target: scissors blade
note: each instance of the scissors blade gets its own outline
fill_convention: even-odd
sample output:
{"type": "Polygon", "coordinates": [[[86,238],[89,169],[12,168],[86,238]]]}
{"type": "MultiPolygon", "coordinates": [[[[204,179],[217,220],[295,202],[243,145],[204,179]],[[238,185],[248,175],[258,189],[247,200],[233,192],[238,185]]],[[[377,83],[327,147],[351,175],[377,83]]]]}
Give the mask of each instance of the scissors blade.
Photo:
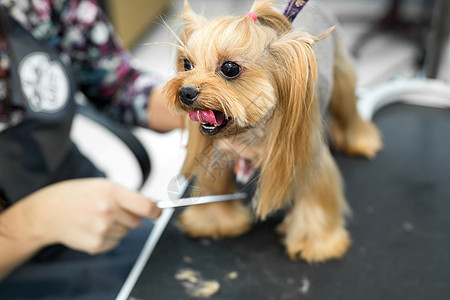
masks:
{"type": "Polygon", "coordinates": [[[195,205],[217,202],[233,200],[244,199],[247,197],[247,193],[234,193],[236,194],[216,195],[204,196],[194,197],[190,197],[177,199],[161,200],[156,203],[159,208],[168,208],[181,207],[195,205]]]}

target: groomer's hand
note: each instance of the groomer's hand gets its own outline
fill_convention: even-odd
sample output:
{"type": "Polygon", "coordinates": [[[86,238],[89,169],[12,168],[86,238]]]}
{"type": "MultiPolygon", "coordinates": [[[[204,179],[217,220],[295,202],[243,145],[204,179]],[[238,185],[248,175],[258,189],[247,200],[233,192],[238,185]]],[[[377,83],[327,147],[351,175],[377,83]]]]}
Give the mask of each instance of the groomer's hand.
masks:
{"type": "Polygon", "coordinates": [[[43,244],[50,245],[56,243],[61,243],[71,248],[93,254],[107,251],[115,247],[131,228],[138,227],[143,216],[154,219],[160,215],[161,211],[156,204],[138,193],[127,189],[104,179],[96,178],[94,179],[83,179],[66,181],[52,185],[32,194],[23,200],[28,202],[28,217],[36,231],[36,235],[42,238],[43,244]]]}

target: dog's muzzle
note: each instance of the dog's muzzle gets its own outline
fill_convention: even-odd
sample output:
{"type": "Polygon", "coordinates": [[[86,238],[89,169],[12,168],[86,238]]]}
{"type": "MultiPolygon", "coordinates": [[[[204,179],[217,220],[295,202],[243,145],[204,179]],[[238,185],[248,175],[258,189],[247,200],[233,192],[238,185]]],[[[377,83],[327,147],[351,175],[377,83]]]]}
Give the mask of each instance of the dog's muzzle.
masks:
{"type": "Polygon", "coordinates": [[[206,135],[215,135],[225,129],[229,123],[230,119],[226,118],[224,113],[220,111],[207,109],[203,110],[194,109],[193,106],[194,103],[198,97],[200,92],[197,87],[191,85],[187,85],[180,88],[179,93],[180,99],[182,103],[189,107],[189,116],[191,120],[197,122],[201,122],[202,133],[206,135]]]}
{"type": "Polygon", "coordinates": [[[181,88],[179,92],[180,99],[185,105],[190,106],[194,103],[197,98],[199,94],[199,91],[195,86],[189,85],[181,87],[181,88]]]}

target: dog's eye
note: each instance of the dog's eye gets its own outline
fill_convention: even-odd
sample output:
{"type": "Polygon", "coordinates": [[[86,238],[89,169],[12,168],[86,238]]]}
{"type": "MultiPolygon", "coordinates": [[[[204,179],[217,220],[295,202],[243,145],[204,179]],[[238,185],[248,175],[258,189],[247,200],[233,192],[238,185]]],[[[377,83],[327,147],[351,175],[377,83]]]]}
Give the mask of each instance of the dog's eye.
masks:
{"type": "Polygon", "coordinates": [[[184,70],[187,71],[191,70],[193,67],[192,63],[187,59],[184,59],[184,70]]]}
{"type": "Polygon", "coordinates": [[[241,67],[237,64],[233,62],[227,61],[222,64],[221,69],[220,69],[223,75],[228,79],[233,79],[240,75],[241,71],[241,67]]]}

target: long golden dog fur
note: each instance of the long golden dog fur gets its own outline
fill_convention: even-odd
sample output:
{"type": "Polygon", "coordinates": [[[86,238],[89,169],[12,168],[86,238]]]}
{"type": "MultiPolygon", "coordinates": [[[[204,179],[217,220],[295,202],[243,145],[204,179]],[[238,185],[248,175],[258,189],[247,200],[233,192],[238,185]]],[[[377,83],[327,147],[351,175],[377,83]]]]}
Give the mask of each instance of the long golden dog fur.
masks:
{"type": "MultiPolygon", "coordinates": [[[[188,119],[189,138],[186,158],[182,172],[188,178],[195,176],[203,194],[225,194],[234,192],[233,166],[237,160],[244,159],[260,171],[252,208],[248,208],[240,200],[188,207],[179,218],[184,232],[195,237],[232,237],[248,232],[255,217],[265,220],[272,212],[285,208],[289,210],[278,228],[290,259],[302,258],[309,262],[318,262],[340,257],[345,254],[350,244],[349,234],[345,228],[345,217],[350,211],[345,201],[341,178],[326,141],[326,129],[316,94],[317,66],[314,45],[333,33],[333,27],[316,37],[304,31],[295,31],[284,16],[272,8],[272,1],[256,1],[250,10],[257,16],[256,22],[249,16],[228,16],[210,20],[193,12],[186,0],[183,15],[185,27],[179,38],[177,68],[177,75],[164,86],[170,107],[186,115],[193,111],[219,111],[227,121],[224,128],[213,134],[205,134],[202,123],[188,119]],[[180,89],[185,86],[195,87],[197,94],[193,103],[188,105],[180,100],[180,89]],[[225,78],[220,66],[229,61],[240,67],[240,73],[234,78],[225,78]]],[[[372,158],[382,146],[380,134],[373,124],[360,118],[357,112],[355,91],[356,79],[351,59],[340,40],[336,39],[334,54],[333,88],[328,104],[328,130],[333,148],[351,155],[361,155],[372,158]]]]}

